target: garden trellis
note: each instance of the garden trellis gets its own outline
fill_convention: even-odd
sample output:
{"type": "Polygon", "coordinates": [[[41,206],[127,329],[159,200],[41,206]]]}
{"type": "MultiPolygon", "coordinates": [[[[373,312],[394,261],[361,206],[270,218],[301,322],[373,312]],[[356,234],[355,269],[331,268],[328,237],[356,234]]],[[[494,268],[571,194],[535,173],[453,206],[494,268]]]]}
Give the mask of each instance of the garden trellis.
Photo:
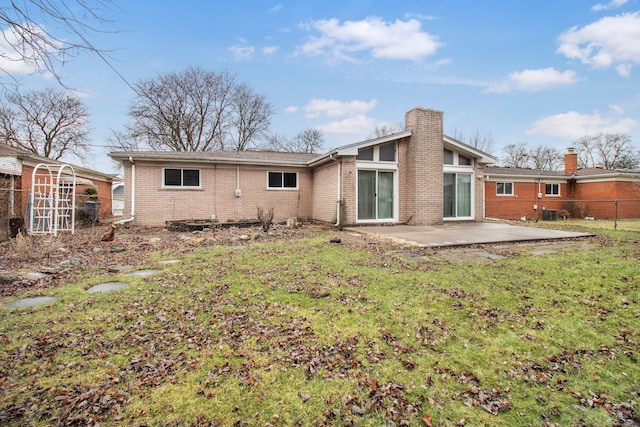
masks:
{"type": "Polygon", "coordinates": [[[69,232],[74,233],[76,175],[74,169],[70,165],[52,166],[41,163],[35,166],[32,174],[31,189],[29,194],[28,221],[30,234],[52,234],[57,237],[58,232],[69,232]]]}

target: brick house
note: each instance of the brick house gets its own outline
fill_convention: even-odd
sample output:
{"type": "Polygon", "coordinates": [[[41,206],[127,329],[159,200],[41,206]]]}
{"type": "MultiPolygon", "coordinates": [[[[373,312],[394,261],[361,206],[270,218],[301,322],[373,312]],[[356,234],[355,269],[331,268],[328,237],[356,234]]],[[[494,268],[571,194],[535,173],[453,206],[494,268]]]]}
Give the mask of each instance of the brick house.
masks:
{"type": "Polygon", "coordinates": [[[529,168],[489,167],[485,168],[485,217],[490,218],[515,220],[520,219],[534,220],[541,219],[553,219],[561,217],[574,217],[578,218],[591,217],[599,219],[616,218],[622,219],[640,218],[640,172],[609,170],[594,168],[578,169],[577,152],[570,148],[564,157],[564,171],[543,171],[529,168]]]}
{"type": "MultiPolygon", "coordinates": [[[[0,220],[3,224],[7,224],[9,218],[25,216],[28,197],[32,184],[32,176],[35,167],[40,164],[46,164],[53,170],[57,170],[66,163],[43,157],[5,144],[0,144],[0,220]]],[[[76,166],[72,166],[76,176],[76,194],[81,195],[86,188],[92,187],[97,190],[97,197],[100,204],[99,218],[111,217],[111,191],[113,176],[92,170],[76,166]]],[[[4,226],[0,232],[0,240],[6,239],[4,226]]],[[[75,204],[82,202],[82,197],[78,196],[75,204]]]]}
{"type": "Polygon", "coordinates": [[[321,155],[316,154],[249,151],[195,152],[111,152],[110,156],[123,164],[125,180],[125,220],[137,225],[164,225],[166,221],[186,219],[214,219],[223,222],[257,218],[257,207],[274,207],[274,220],[280,222],[292,217],[341,225],[396,223],[428,225],[457,220],[483,221],[483,172],[486,165],[495,161],[493,157],[443,134],[443,112],[417,107],[405,114],[405,131],[394,134],[343,146],[321,155]]]}

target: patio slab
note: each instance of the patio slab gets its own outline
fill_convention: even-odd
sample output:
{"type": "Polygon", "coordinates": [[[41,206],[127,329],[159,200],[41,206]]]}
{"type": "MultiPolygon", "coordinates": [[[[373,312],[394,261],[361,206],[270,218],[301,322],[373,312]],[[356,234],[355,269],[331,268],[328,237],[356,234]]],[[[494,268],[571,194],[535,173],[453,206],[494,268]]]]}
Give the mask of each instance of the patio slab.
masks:
{"type": "Polygon", "coordinates": [[[412,244],[423,247],[440,247],[463,246],[479,244],[529,241],[566,239],[592,236],[594,234],[544,229],[526,226],[520,226],[503,223],[470,223],[446,223],[441,225],[427,226],[394,225],[388,226],[360,226],[348,228],[350,232],[357,232],[389,238],[399,243],[412,244]]]}

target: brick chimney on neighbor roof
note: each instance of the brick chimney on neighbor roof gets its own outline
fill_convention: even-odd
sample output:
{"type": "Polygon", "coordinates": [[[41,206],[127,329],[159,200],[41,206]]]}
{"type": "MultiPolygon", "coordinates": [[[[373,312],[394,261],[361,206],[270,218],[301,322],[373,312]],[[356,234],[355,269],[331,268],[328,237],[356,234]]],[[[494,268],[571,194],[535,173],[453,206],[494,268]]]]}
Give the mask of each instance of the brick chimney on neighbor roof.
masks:
{"type": "Polygon", "coordinates": [[[577,154],[574,149],[574,148],[570,147],[567,152],[564,156],[564,173],[574,173],[578,171],[578,158],[577,154]]]}

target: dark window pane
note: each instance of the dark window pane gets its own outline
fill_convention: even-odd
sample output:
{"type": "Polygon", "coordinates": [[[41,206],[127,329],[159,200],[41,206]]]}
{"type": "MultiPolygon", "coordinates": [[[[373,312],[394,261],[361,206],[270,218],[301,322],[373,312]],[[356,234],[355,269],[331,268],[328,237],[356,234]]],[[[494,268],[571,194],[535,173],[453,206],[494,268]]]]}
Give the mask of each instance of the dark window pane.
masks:
{"type": "Polygon", "coordinates": [[[459,161],[459,165],[470,166],[472,163],[471,159],[467,157],[463,156],[460,156],[458,157],[459,161]]]}
{"type": "Polygon", "coordinates": [[[497,191],[495,192],[499,195],[504,195],[505,193],[505,183],[498,182],[496,185],[497,187],[497,191]]]}
{"type": "Polygon", "coordinates": [[[282,186],[282,173],[280,172],[268,172],[268,184],[269,188],[281,188],[282,186]]]}
{"type": "Polygon", "coordinates": [[[359,149],[358,151],[357,160],[362,160],[373,161],[373,148],[372,147],[370,148],[359,149]]]}
{"type": "Polygon", "coordinates": [[[513,195],[513,183],[505,183],[505,194],[512,195],[513,195]]]}
{"type": "Polygon", "coordinates": [[[197,187],[200,186],[200,172],[199,170],[185,169],[183,171],[183,186],[193,186],[197,187]]]}
{"type": "Polygon", "coordinates": [[[444,149],[444,154],[443,152],[444,160],[444,164],[451,165],[453,164],[453,152],[450,150],[444,149]]]}
{"type": "Polygon", "coordinates": [[[297,186],[297,174],[295,173],[284,173],[284,187],[287,188],[296,188],[297,186]]]}
{"type": "Polygon", "coordinates": [[[392,162],[396,160],[395,154],[395,150],[396,144],[394,143],[388,143],[390,144],[385,144],[380,146],[379,149],[379,160],[382,161],[388,161],[392,162]]]}
{"type": "Polygon", "coordinates": [[[165,169],[164,172],[164,185],[167,186],[181,186],[181,170],[179,169],[165,169]]]}

